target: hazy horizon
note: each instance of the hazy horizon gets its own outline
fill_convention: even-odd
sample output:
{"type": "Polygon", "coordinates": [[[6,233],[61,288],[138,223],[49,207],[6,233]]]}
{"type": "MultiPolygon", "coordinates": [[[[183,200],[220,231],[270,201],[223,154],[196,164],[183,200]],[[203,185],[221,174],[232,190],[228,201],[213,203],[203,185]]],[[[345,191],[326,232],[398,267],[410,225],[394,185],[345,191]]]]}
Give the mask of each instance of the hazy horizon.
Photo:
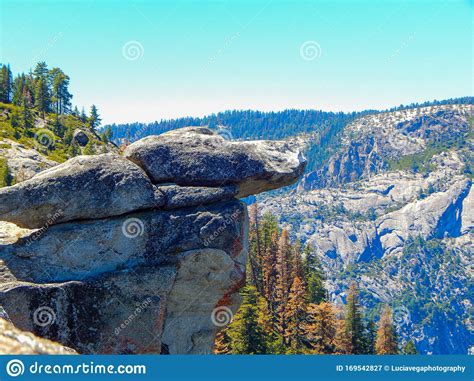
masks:
{"type": "Polygon", "coordinates": [[[390,109],[397,107],[401,105],[408,106],[413,103],[417,103],[421,104],[425,102],[438,101],[443,101],[449,99],[454,99],[468,97],[472,95],[462,95],[453,97],[440,99],[429,99],[419,102],[404,102],[400,104],[382,108],[364,108],[356,110],[327,110],[315,108],[287,108],[275,110],[247,109],[227,109],[200,115],[184,115],[175,117],[151,120],[144,121],[138,120],[131,121],[127,122],[112,122],[103,124],[103,125],[122,124],[141,123],[148,124],[156,122],[180,119],[181,118],[204,118],[214,114],[215,115],[220,113],[229,112],[242,112],[244,111],[261,112],[269,113],[274,112],[274,113],[283,112],[287,110],[308,111],[318,111],[338,113],[339,112],[348,113],[375,110],[373,111],[383,112],[390,109]]]}

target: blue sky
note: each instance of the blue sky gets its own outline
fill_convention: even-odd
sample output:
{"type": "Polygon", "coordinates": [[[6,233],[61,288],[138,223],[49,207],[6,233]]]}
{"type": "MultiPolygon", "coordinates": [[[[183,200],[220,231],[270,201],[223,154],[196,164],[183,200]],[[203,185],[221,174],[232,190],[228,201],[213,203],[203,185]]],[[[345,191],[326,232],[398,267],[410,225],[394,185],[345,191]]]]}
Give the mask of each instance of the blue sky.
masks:
{"type": "Polygon", "coordinates": [[[45,60],[50,67],[59,66],[70,76],[74,104],[88,108],[93,102],[97,105],[105,123],[116,122],[149,121],[188,115],[199,116],[228,109],[280,110],[287,108],[309,108],[343,111],[391,107],[399,104],[469,95],[473,94],[473,1],[284,1],[272,0],[233,1],[43,1],[0,0],[0,62],[9,63],[15,73],[28,70],[39,60],[45,60]]]}

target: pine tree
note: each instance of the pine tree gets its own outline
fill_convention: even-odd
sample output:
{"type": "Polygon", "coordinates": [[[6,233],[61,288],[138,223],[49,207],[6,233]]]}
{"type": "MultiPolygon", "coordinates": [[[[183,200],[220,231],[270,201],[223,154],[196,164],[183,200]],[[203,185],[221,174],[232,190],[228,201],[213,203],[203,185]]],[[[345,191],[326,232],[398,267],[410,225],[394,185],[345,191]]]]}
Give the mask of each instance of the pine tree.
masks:
{"type": "Polygon", "coordinates": [[[279,333],[283,335],[285,334],[286,321],[285,320],[285,308],[288,298],[289,285],[288,260],[288,254],[290,251],[290,246],[288,232],[284,229],[282,232],[278,242],[278,247],[276,257],[276,277],[275,294],[277,317],[277,327],[279,333]]]}
{"type": "Polygon", "coordinates": [[[25,74],[21,74],[16,77],[13,82],[13,87],[12,102],[14,105],[21,106],[25,98],[29,99],[28,100],[28,106],[33,106],[34,94],[34,82],[31,76],[26,76],[25,74]]]}
{"type": "Polygon", "coordinates": [[[9,65],[4,65],[0,64],[0,102],[7,103],[11,103],[12,87],[13,82],[11,70],[9,65]]]}
{"type": "Polygon", "coordinates": [[[278,302],[282,303],[286,302],[288,294],[289,286],[288,260],[290,249],[289,236],[287,230],[283,229],[281,234],[278,243],[276,262],[277,288],[276,292],[278,302]]]}
{"type": "Polygon", "coordinates": [[[306,311],[306,291],[304,284],[297,275],[293,280],[288,296],[288,300],[284,307],[284,315],[285,326],[284,333],[285,343],[289,346],[291,353],[301,353],[306,338],[305,325],[304,325],[307,316],[306,311]]]}
{"type": "Polygon", "coordinates": [[[226,354],[230,353],[230,339],[227,333],[227,329],[225,328],[223,329],[217,333],[214,346],[214,354],[226,354]]]}
{"type": "Polygon", "coordinates": [[[34,79],[34,104],[37,110],[41,113],[44,119],[45,113],[49,111],[51,102],[48,75],[48,70],[47,66],[45,62],[39,62],[36,66],[33,73],[34,79]]]}
{"type": "Polygon", "coordinates": [[[83,123],[85,123],[88,119],[87,115],[86,115],[84,107],[82,107],[81,111],[80,118],[83,123]]]}
{"type": "Polygon", "coordinates": [[[25,76],[24,74],[16,76],[13,83],[13,88],[12,103],[15,105],[20,106],[22,102],[25,84],[25,76]]]}
{"type": "Polygon", "coordinates": [[[252,286],[247,286],[242,290],[243,298],[243,302],[238,313],[234,317],[232,324],[228,326],[228,335],[230,339],[229,347],[233,354],[264,354],[268,352],[267,343],[268,339],[263,329],[258,322],[258,315],[257,300],[258,294],[256,288],[252,286]]]}
{"type": "Polygon", "coordinates": [[[304,267],[305,276],[307,284],[308,296],[308,301],[311,303],[318,304],[326,300],[326,296],[327,292],[324,286],[325,279],[321,263],[319,259],[310,245],[307,245],[304,250],[303,254],[304,258],[303,269],[304,267]]]}
{"type": "Polygon", "coordinates": [[[392,312],[390,306],[385,306],[379,321],[376,340],[375,347],[377,354],[385,355],[383,354],[398,354],[398,349],[397,340],[395,328],[393,324],[392,317],[392,312]]]}
{"type": "Polygon", "coordinates": [[[308,313],[307,323],[305,328],[308,341],[314,353],[323,354],[330,354],[335,352],[336,326],[337,323],[334,308],[329,302],[323,302],[318,305],[312,303],[308,304],[307,314],[308,313]]]}
{"type": "Polygon", "coordinates": [[[44,119],[45,114],[49,109],[49,97],[47,83],[45,78],[40,77],[35,83],[35,106],[37,110],[41,113],[44,119]]]}
{"type": "Polygon", "coordinates": [[[375,354],[375,350],[376,330],[376,326],[373,320],[368,321],[368,322],[366,326],[365,335],[365,343],[364,347],[365,347],[364,353],[367,354],[375,354]]]}
{"type": "Polygon", "coordinates": [[[28,105],[28,100],[26,96],[25,96],[23,100],[21,108],[21,112],[19,120],[20,124],[20,127],[26,130],[31,130],[34,126],[34,118],[28,105]]]}
{"type": "Polygon", "coordinates": [[[336,331],[334,341],[335,353],[340,354],[352,354],[352,349],[351,338],[350,338],[346,329],[346,325],[345,320],[341,319],[336,319],[336,331]]]}
{"type": "Polygon", "coordinates": [[[409,340],[405,345],[403,348],[402,353],[405,355],[414,355],[418,354],[418,352],[412,340],[409,340]]]}
{"type": "Polygon", "coordinates": [[[35,79],[44,78],[46,78],[48,74],[48,70],[46,62],[42,61],[37,63],[33,72],[34,76],[35,79]]]}
{"type": "Polygon", "coordinates": [[[106,143],[110,142],[112,137],[112,128],[109,126],[107,126],[107,127],[103,133],[101,135],[101,140],[106,143]]]}
{"type": "Polygon", "coordinates": [[[54,110],[56,114],[61,114],[69,112],[71,105],[71,100],[72,96],[69,92],[68,88],[70,79],[60,68],[54,68],[49,71],[49,81],[51,85],[52,93],[51,100],[54,105],[54,110]]]}
{"type": "Polygon", "coordinates": [[[356,283],[352,282],[349,288],[345,310],[345,327],[348,338],[349,337],[351,345],[351,353],[356,354],[364,354],[364,328],[362,311],[359,299],[359,292],[356,283]]]}
{"type": "Polygon", "coordinates": [[[290,253],[292,257],[290,263],[291,265],[288,271],[289,271],[291,275],[291,279],[296,279],[294,278],[299,277],[306,287],[305,276],[303,269],[301,254],[301,242],[298,240],[292,245],[290,253]]]}
{"type": "Polygon", "coordinates": [[[271,238],[270,242],[267,247],[264,248],[264,255],[262,268],[263,286],[263,294],[266,299],[270,302],[276,302],[276,263],[278,240],[278,235],[277,231],[274,231],[271,238]]]}
{"type": "Polygon", "coordinates": [[[272,311],[274,310],[276,297],[276,263],[278,240],[278,223],[275,217],[269,214],[265,214],[258,222],[259,239],[258,244],[260,247],[259,251],[262,256],[261,265],[262,287],[262,294],[271,304],[272,311]]]}
{"type": "Polygon", "coordinates": [[[97,107],[94,105],[92,105],[90,111],[90,115],[88,119],[89,124],[90,128],[94,131],[100,126],[101,121],[100,117],[98,113],[97,107]]]}
{"type": "Polygon", "coordinates": [[[61,123],[59,116],[59,114],[56,114],[54,118],[52,129],[55,134],[62,137],[64,134],[64,128],[61,123]]]}

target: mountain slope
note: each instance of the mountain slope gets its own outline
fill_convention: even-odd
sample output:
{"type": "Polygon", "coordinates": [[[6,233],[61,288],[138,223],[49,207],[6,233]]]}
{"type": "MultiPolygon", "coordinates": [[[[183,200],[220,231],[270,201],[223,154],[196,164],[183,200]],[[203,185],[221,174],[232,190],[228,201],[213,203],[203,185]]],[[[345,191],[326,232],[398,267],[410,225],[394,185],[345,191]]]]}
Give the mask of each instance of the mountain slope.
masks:
{"type": "Polygon", "coordinates": [[[357,280],[370,311],[374,311],[380,302],[392,304],[395,309],[395,318],[403,340],[413,339],[421,353],[466,353],[474,338],[472,330],[472,279],[473,227],[472,152],[473,139],[472,122],[473,105],[446,105],[391,112],[362,117],[347,126],[342,133],[341,146],[322,168],[307,175],[296,190],[284,196],[261,198],[260,203],[262,210],[280,216],[280,222],[291,230],[292,236],[313,244],[329,275],[328,287],[334,300],[344,301],[344,291],[351,280],[357,280]]]}
{"type": "Polygon", "coordinates": [[[80,116],[72,114],[60,114],[48,113],[42,114],[33,109],[26,110],[22,107],[11,104],[0,103],[0,187],[9,185],[29,179],[37,173],[67,160],[72,157],[82,154],[92,154],[118,151],[117,146],[98,136],[80,116]]]}

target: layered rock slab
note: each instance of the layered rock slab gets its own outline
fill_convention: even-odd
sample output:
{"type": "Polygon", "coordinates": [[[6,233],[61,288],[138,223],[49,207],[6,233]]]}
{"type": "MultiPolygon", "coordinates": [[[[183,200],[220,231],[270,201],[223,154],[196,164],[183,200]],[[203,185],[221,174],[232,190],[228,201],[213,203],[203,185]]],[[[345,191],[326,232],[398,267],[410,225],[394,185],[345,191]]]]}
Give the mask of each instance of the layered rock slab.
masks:
{"type": "Polygon", "coordinates": [[[154,183],[174,182],[179,185],[190,186],[220,186],[232,184],[238,186],[238,198],[293,184],[303,172],[306,165],[304,157],[288,142],[280,141],[228,141],[208,128],[202,127],[189,127],[171,131],[158,136],[149,136],[130,145],[124,152],[124,156],[144,169],[154,183]]]}
{"type": "Polygon", "coordinates": [[[223,305],[235,312],[240,302],[237,292],[244,282],[247,251],[247,217],[245,205],[238,201],[214,204],[206,210],[201,208],[170,211],[149,211],[116,218],[52,226],[32,247],[31,251],[24,251],[28,238],[19,239],[15,244],[1,246],[0,275],[0,303],[16,327],[71,347],[81,353],[206,353],[210,351],[216,333],[221,327],[214,324],[212,319],[213,309],[223,305]],[[127,218],[143,230],[124,228],[127,218]],[[68,239],[77,239],[69,252],[65,249],[68,239]],[[127,247],[119,238],[119,234],[131,242],[127,247]]]}
{"type": "Polygon", "coordinates": [[[144,172],[136,165],[120,156],[113,154],[104,154],[95,156],[80,156],[73,158],[62,164],[40,173],[28,180],[13,186],[0,189],[0,220],[12,222],[21,227],[36,228],[68,221],[82,219],[94,219],[118,215],[137,210],[151,208],[163,204],[163,195],[157,192],[144,172]]]}

